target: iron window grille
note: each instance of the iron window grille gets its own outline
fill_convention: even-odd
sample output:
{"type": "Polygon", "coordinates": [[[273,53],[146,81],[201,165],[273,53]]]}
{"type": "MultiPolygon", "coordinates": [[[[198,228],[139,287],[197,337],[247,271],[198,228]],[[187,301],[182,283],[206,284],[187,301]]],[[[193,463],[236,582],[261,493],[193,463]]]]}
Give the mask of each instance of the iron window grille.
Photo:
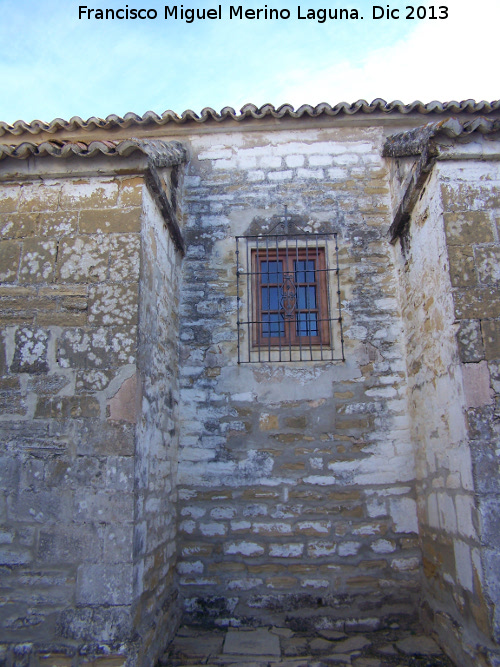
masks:
{"type": "Polygon", "coordinates": [[[238,363],[267,362],[344,361],[338,240],[337,233],[312,233],[300,231],[282,234],[269,233],[236,237],[237,319],[238,363]]]}

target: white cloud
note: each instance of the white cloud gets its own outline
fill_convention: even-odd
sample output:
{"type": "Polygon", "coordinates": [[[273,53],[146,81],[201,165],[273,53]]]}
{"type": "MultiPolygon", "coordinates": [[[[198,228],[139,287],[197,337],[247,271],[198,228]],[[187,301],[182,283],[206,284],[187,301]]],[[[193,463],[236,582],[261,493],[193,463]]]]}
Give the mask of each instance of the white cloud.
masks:
{"type": "Polygon", "coordinates": [[[473,5],[467,0],[448,0],[449,18],[445,20],[432,20],[420,21],[408,37],[389,46],[375,50],[358,62],[353,58],[288,72],[279,94],[280,98],[297,106],[304,103],[317,104],[323,101],[334,103],[342,101],[353,102],[361,98],[370,101],[378,97],[390,101],[399,99],[406,103],[419,99],[424,102],[472,99],[492,101],[500,98],[500,86],[497,71],[498,53],[498,26],[500,22],[500,3],[496,0],[477,0],[473,5]]]}

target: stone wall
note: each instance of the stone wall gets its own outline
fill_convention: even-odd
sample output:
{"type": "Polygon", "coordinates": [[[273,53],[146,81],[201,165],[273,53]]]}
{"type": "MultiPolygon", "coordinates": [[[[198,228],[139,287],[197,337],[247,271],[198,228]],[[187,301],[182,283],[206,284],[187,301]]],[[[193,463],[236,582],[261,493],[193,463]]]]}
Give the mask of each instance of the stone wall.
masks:
{"type": "MultiPolygon", "coordinates": [[[[134,667],[151,666],[181,620],[218,626],[272,623],[303,628],[363,629],[412,624],[420,613],[460,666],[498,664],[498,434],[497,395],[500,385],[498,270],[499,261],[500,176],[491,122],[481,125],[484,137],[454,141],[464,127],[447,125],[446,146],[424,145],[440,128],[405,134],[391,144],[396,159],[380,157],[390,118],[298,119],[136,127],[140,139],[118,143],[94,127],[73,149],[87,157],[58,158],[59,144],[50,145],[50,157],[8,158],[0,166],[0,482],[1,664],[134,667]],[[345,360],[238,364],[237,320],[244,317],[247,277],[236,275],[235,237],[270,230],[286,207],[293,223],[312,232],[337,233],[345,360]],[[181,138],[190,158],[183,190],[184,147],[162,138],[181,138]],[[90,157],[88,137],[106,139],[90,157]],[[389,244],[390,226],[400,234],[402,244],[389,244]]],[[[332,323],[336,357],[341,356],[339,324],[332,323]]],[[[395,128],[422,122],[420,117],[398,117],[395,128]]],[[[331,305],[336,308],[337,275],[332,271],[331,305]]],[[[325,254],[332,267],[337,255],[330,239],[325,254]]],[[[112,136],[128,139],[125,127],[112,136]]]]}
{"type": "Polygon", "coordinates": [[[278,622],[304,627],[375,627],[384,622],[404,622],[416,614],[420,560],[418,548],[413,455],[407,413],[404,350],[393,259],[385,236],[390,223],[387,173],[381,154],[382,133],[375,129],[350,128],[204,136],[190,138],[191,157],[186,184],[186,237],[188,246],[181,299],[181,432],[179,458],[179,518],[180,522],[179,581],[189,621],[223,624],[278,622]],[[340,270],[346,349],[346,363],[309,362],[237,365],[235,236],[269,227],[284,205],[307,229],[339,232],[340,270]]]}
{"type": "Polygon", "coordinates": [[[500,168],[498,161],[478,163],[458,161],[453,167],[444,164],[440,170],[444,220],[449,259],[455,319],[458,325],[457,338],[464,388],[464,404],[474,483],[475,501],[474,523],[480,539],[481,552],[462,545],[462,559],[467,569],[466,580],[461,576],[466,620],[473,617],[481,634],[490,635],[492,626],[494,641],[500,640],[500,592],[498,586],[499,561],[498,556],[499,541],[498,518],[500,509],[498,456],[499,436],[498,412],[500,344],[500,303],[498,289],[500,278],[499,270],[500,168]],[[481,556],[484,580],[478,566],[481,556]],[[471,555],[474,567],[467,567],[471,555]],[[477,595],[471,595],[471,587],[477,595]]]}
{"type": "Polygon", "coordinates": [[[136,628],[144,640],[138,664],[151,665],[173,636],[178,625],[181,611],[174,579],[177,554],[176,547],[176,528],[178,420],[179,391],[178,386],[178,344],[179,328],[178,313],[181,255],[176,250],[154,201],[146,189],[144,195],[144,215],[147,222],[143,229],[140,292],[139,327],[139,367],[142,389],[141,419],[138,430],[136,453],[136,526],[134,540],[135,574],[134,582],[135,594],[139,601],[135,619],[136,628]]]}
{"type": "Polygon", "coordinates": [[[493,339],[488,343],[486,332],[496,327],[495,272],[498,268],[497,232],[495,225],[498,203],[497,184],[498,162],[480,166],[452,161],[437,164],[412,213],[409,226],[396,250],[400,264],[401,298],[406,337],[412,435],[417,448],[417,480],[420,540],[422,549],[424,582],[423,592],[424,616],[459,665],[487,664],[488,653],[495,650],[491,642],[491,602],[496,602],[497,592],[484,585],[483,567],[490,568],[488,582],[495,580],[490,559],[497,543],[493,517],[498,506],[496,443],[493,394],[488,367],[496,358],[493,339]]]}
{"type": "Polygon", "coordinates": [[[2,602],[0,609],[2,633],[1,657],[13,654],[16,666],[30,654],[59,660],[58,665],[75,665],[95,657],[95,664],[131,665],[169,640],[162,623],[168,619],[174,632],[177,621],[170,569],[175,550],[175,471],[167,460],[175,446],[176,366],[177,323],[175,318],[176,252],[140,176],[77,177],[2,184],[0,195],[1,227],[1,419],[1,546],[2,602]]]}

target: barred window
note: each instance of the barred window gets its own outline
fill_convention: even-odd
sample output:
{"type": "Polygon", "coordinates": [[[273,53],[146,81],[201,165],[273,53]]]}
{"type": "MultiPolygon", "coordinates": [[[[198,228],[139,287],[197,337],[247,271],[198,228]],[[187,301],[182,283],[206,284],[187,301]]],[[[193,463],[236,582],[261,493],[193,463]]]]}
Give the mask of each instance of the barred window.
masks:
{"type": "Polygon", "coordinates": [[[344,359],[343,347],[337,238],[335,234],[320,234],[305,233],[292,235],[265,235],[236,237],[238,312],[238,362],[340,360],[344,359]],[[333,255],[329,256],[329,242],[334,239],[333,255]]]}

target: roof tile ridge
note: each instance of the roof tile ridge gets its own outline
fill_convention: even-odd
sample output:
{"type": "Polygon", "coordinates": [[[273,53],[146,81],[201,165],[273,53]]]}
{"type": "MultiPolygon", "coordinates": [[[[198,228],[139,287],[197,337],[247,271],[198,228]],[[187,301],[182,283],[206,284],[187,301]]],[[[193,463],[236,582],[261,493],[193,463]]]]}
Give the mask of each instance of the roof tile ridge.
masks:
{"type": "Polygon", "coordinates": [[[132,138],[120,141],[112,140],[93,140],[89,142],[65,140],[46,140],[39,143],[31,141],[25,141],[18,145],[0,144],[0,160],[10,157],[20,159],[26,159],[30,157],[45,157],[68,158],[73,156],[91,158],[100,155],[113,157],[117,156],[126,157],[135,151],[139,151],[145,154],[154,166],[168,166],[186,161],[187,155],[185,148],[180,142],[175,141],[167,142],[157,139],[142,139],[132,138]]]}
{"type": "Polygon", "coordinates": [[[353,103],[341,102],[333,106],[325,102],[314,106],[307,104],[301,105],[296,111],[291,104],[284,104],[276,108],[271,104],[264,104],[260,108],[253,104],[245,104],[238,113],[231,106],[224,107],[219,113],[210,107],[204,107],[199,115],[189,108],[180,115],[169,109],[160,115],[152,111],[145,112],[142,117],[130,111],[123,116],[112,114],[103,119],[93,116],[85,120],[78,116],[74,116],[68,121],[58,117],[49,123],[39,120],[34,120],[30,123],[18,119],[11,125],[0,120],[0,136],[8,134],[18,136],[25,133],[34,135],[44,132],[54,134],[60,131],[68,131],[106,129],[117,126],[125,129],[132,126],[145,126],[150,124],[163,125],[170,123],[183,124],[190,121],[201,123],[211,120],[218,122],[229,119],[239,122],[247,118],[262,119],[268,116],[279,118],[287,116],[298,118],[303,116],[316,117],[322,114],[333,116],[341,114],[352,115],[359,113],[370,114],[374,112],[410,114],[415,112],[423,115],[450,113],[454,114],[467,113],[489,113],[500,110],[500,100],[489,102],[483,100],[476,103],[472,98],[460,102],[453,100],[443,103],[435,100],[425,104],[419,100],[408,104],[395,100],[389,103],[381,98],[376,98],[370,103],[362,98],[353,103]]]}

